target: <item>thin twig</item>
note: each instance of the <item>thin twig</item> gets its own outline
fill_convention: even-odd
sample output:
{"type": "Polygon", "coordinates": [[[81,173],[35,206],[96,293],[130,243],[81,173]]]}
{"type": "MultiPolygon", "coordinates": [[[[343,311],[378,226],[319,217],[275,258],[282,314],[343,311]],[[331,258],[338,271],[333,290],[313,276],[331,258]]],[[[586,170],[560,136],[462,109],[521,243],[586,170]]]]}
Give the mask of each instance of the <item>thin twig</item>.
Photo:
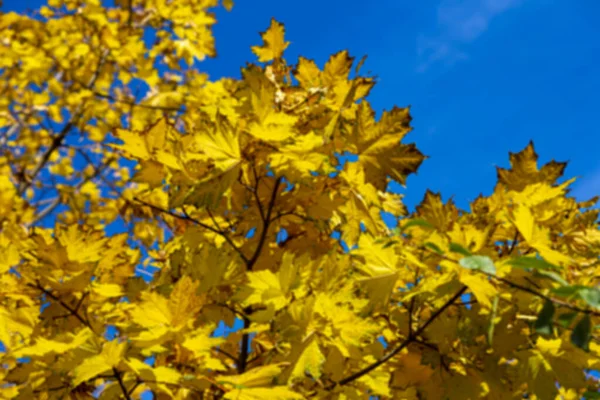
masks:
{"type": "Polygon", "coordinates": [[[413,342],[426,330],[429,325],[460,297],[468,289],[464,285],[458,292],[449,299],[446,303],[430,316],[428,320],[411,335],[410,335],[398,346],[378,360],[366,367],[347,377],[342,379],[335,384],[326,389],[330,390],[337,386],[344,385],[356,380],[372,371],[391,359],[413,342]]]}
{"type": "Polygon", "coordinates": [[[260,237],[259,242],[255,251],[251,259],[247,263],[247,270],[251,271],[258,258],[260,255],[263,246],[266,240],[266,238],[271,221],[271,216],[274,206],[278,190],[282,180],[280,176],[276,181],[272,192],[267,211],[266,215],[263,219],[263,226],[260,237]]]}
{"type": "Polygon", "coordinates": [[[36,285],[29,283],[28,286],[39,290],[57,302],[83,324],[93,330],[90,323],[83,318],[78,312],[63,301],[58,297],[51,292],[47,290],[39,283],[36,285]]]}
{"type": "Polygon", "coordinates": [[[217,347],[215,350],[216,351],[222,354],[233,361],[237,364],[239,362],[237,358],[224,350],[221,350],[223,349],[217,347]]]}
{"type": "Polygon", "coordinates": [[[555,304],[559,306],[573,310],[581,313],[588,314],[596,316],[600,316],[600,311],[596,311],[591,309],[585,309],[565,301],[548,296],[539,292],[535,290],[521,285],[503,278],[490,274],[484,273],[484,274],[505,284],[516,289],[523,291],[555,304]]]}
{"type": "Polygon", "coordinates": [[[123,394],[126,400],[131,400],[131,398],[129,394],[129,392],[125,386],[121,376],[117,369],[114,366],[112,369],[114,376],[117,380],[123,394]]]}

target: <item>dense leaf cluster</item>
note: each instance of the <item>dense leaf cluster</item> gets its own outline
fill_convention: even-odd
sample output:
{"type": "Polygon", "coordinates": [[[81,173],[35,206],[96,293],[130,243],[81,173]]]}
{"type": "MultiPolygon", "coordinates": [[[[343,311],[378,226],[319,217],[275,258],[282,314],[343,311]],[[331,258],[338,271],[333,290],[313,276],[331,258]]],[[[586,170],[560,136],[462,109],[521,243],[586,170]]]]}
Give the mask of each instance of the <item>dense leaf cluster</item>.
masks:
{"type": "Polygon", "coordinates": [[[572,180],[558,183],[566,164],[553,161],[539,168],[533,144],[510,156],[511,169],[500,169],[493,194],[476,198],[467,212],[429,191],[414,213],[408,216],[400,195],[385,191],[391,179],[403,184],[426,158],[414,145],[403,143],[411,128],[409,109],[394,107],[377,118],[366,97],[375,84],[345,50],[331,56],[322,69],[306,57],[290,65],[282,56],[287,47],[283,25],[274,20],[262,35],[263,43],[252,48],[259,61],[243,68],[240,79],[209,80],[198,61],[215,54],[212,28],[217,0],[118,0],[113,8],[97,0],[53,0],[32,15],[0,14],[0,307],[0,398],[21,399],[136,399],[149,390],[159,399],[385,399],[446,399],[575,398],[597,395],[598,383],[585,372],[599,367],[600,290],[596,289],[600,250],[596,198],[581,203],[567,194],[572,180]],[[238,320],[242,328],[226,336],[214,334],[219,324],[234,325],[238,320]],[[382,210],[399,220],[396,230],[383,223],[382,210]],[[355,154],[356,161],[341,163],[340,154],[355,154]]]}

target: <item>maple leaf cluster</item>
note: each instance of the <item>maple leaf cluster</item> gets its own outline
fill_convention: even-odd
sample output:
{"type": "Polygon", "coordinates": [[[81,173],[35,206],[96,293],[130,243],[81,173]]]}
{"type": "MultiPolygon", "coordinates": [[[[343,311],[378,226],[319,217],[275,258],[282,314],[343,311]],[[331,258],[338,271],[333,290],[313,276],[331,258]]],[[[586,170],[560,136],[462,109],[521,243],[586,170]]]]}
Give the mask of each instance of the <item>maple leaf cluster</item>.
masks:
{"type": "Polygon", "coordinates": [[[259,62],[243,67],[240,79],[212,80],[201,71],[201,60],[216,55],[212,29],[218,0],[120,0],[111,7],[98,0],[54,0],[29,15],[8,12],[0,15],[0,289],[0,399],[138,399],[150,391],[156,399],[431,399],[598,398],[598,382],[585,373],[600,368],[600,290],[596,287],[600,252],[597,198],[581,202],[567,195],[573,180],[558,183],[567,164],[553,161],[539,168],[533,144],[510,156],[511,169],[500,169],[493,194],[476,198],[467,212],[429,191],[413,214],[407,212],[400,195],[385,190],[392,179],[404,185],[426,157],[404,138],[411,131],[409,108],[394,107],[377,118],[366,97],[376,83],[345,50],[332,55],[322,68],[305,57],[290,65],[283,56],[288,45],[283,25],[274,20],[262,36],[263,44],[251,47],[259,62]],[[393,230],[383,221],[382,210],[400,222],[393,230]],[[223,335],[223,325],[241,327],[223,335]],[[354,154],[353,161],[341,162],[343,154],[354,154]]]}

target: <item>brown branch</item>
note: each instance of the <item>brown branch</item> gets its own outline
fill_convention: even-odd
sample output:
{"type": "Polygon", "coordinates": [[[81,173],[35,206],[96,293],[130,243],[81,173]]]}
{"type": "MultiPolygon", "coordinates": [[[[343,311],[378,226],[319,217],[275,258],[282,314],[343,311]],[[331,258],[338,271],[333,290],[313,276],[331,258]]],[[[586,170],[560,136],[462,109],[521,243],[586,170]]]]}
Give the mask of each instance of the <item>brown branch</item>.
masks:
{"type": "Polygon", "coordinates": [[[555,304],[561,307],[567,308],[581,313],[588,314],[596,316],[600,316],[600,311],[596,311],[591,309],[585,309],[565,301],[548,296],[535,290],[521,285],[500,277],[490,274],[484,273],[484,274],[505,284],[516,289],[523,291],[555,304]]]}
{"type": "Polygon", "coordinates": [[[134,391],[137,387],[143,383],[142,381],[138,379],[128,392],[129,395],[132,395],[134,391]]]}
{"type": "Polygon", "coordinates": [[[121,376],[117,369],[114,366],[112,369],[114,376],[117,380],[123,394],[126,400],[131,400],[131,395],[130,397],[129,392],[125,386],[121,376]]]}
{"type": "MultiPolygon", "coordinates": [[[[28,177],[25,180],[18,188],[18,194],[21,195],[31,186],[39,173],[45,166],[53,153],[59,148],[67,135],[75,126],[79,121],[80,115],[78,115],[81,111],[85,104],[85,102],[78,107],[73,117],[63,128],[58,135],[54,137],[50,146],[44,153],[42,157],[34,169],[33,173],[28,177]]],[[[106,50],[98,60],[98,64],[96,69],[85,88],[90,89],[93,87],[99,77],[103,65],[108,54],[106,50]]]]}
{"type": "Polygon", "coordinates": [[[263,219],[263,226],[257,247],[251,259],[247,263],[247,270],[251,271],[259,256],[265,243],[268,231],[271,221],[271,215],[274,207],[277,194],[280,185],[282,181],[281,177],[276,180],[276,181],[272,192],[267,211],[266,215],[263,219]]]}
{"type": "Polygon", "coordinates": [[[408,327],[409,337],[412,337],[413,327],[413,315],[412,315],[414,310],[415,296],[413,296],[410,301],[410,302],[408,310],[409,313],[408,318],[409,319],[408,323],[408,327]]]}
{"type": "Polygon", "coordinates": [[[238,360],[237,358],[226,351],[221,349],[217,347],[216,349],[215,347],[215,351],[222,354],[226,357],[230,359],[236,363],[236,364],[240,362],[238,360]]]}
{"type": "Polygon", "coordinates": [[[223,237],[227,242],[240,256],[245,263],[248,264],[248,260],[241,250],[226,233],[218,229],[214,228],[209,225],[202,222],[192,217],[184,210],[184,214],[180,214],[170,210],[167,210],[157,206],[135,197],[134,200],[144,205],[162,213],[169,215],[176,218],[189,221],[210,231],[223,237]]]}
{"type": "Polygon", "coordinates": [[[256,182],[255,186],[251,191],[255,197],[260,216],[263,221],[265,220],[265,217],[261,201],[260,200],[258,192],[258,187],[260,180],[258,176],[254,164],[252,170],[256,182]]]}
{"type": "MultiPolygon", "coordinates": [[[[238,373],[242,373],[246,370],[248,358],[248,350],[250,338],[248,333],[243,333],[240,346],[240,354],[238,360],[237,367],[238,373]]],[[[244,322],[243,329],[248,329],[251,323],[248,318],[244,317],[242,322],[244,322]]]]}
{"type": "MultiPolygon", "coordinates": [[[[53,200],[51,204],[50,204],[36,215],[33,221],[25,225],[26,227],[30,227],[34,225],[47,216],[61,203],[60,195],[53,200]]],[[[94,169],[93,175],[87,177],[80,182],[75,186],[75,190],[79,190],[84,184],[98,177],[103,171],[107,169],[110,164],[114,159],[110,158],[99,167],[97,167],[91,163],[94,169]]]]}
{"type": "Polygon", "coordinates": [[[63,301],[58,297],[51,292],[47,290],[38,282],[36,286],[28,282],[27,286],[37,289],[41,291],[49,297],[57,302],[71,314],[83,324],[88,327],[93,331],[91,324],[82,317],[78,312],[79,303],[77,309],[74,309],[63,301]]]}
{"type": "MultiPolygon", "coordinates": [[[[533,289],[521,285],[504,278],[478,270],[474,270],[500,282],[501,282],[511,287],[528,293],[547,301],[549,301],[559,306],[573,310],[582,313],[596,316],[600,316],[600,311],[594,311],[596,310],[582,308],[568,302],[548,296],[533,289]]],[[[455,262],[455,261],[443,255],[437,253],[426,247],[422,247],[426,250],[448,261],[455,262]]]]}
{"type": "Polygon", "coordinates": [[[21,195],[31,186],[39,173],[44,167],[47,163],[54,151],[59,148],[62,143],[64,139],[74,126],[74,121],[69,121],[63,128],[59,134],[53,138],[51,145],[48,148],[43,154],[41,158],[36,165],[31,175],[27,176],[25,181],[19,186],[18,190],[18,194],[21,195]]]}
{"type": "Polygon", "coordinates": [[[330,390],[337,386],[345,385],[354,381],[369,373],[394,357],[411,343],[415,341],[425,330],[429,325],[461,296],[468,289],[464,285],[458,292],[449,299],[446,303],[430,316],[428,320],[411,335],[407,338],[397,347],[378,360],[366,367],[347,377],[342,379],[335,384],[326,388],[330,390]]]}
{"type": "MultiPolygon", "coordinates": [[[[271,221],[271,216],[276,200],[278,190],[282,181],[281,177],[276,179],[266,213],[262,218],[263,226],[257,247],[251,259],[246,264],[247,271],[251,271],[258,259],[265,243],[271,221]]],[[[244,333],[242,336],[241,344],[238,367],[238,372],[242,373],[246,370],[248,355],[248,350],[250,339],[249,333],[244,333]]],[[[244,325],[244,329],[248,329],[252,322],[246,317],[243,318],[244,325]]],[[[244,312],[248,315],[249,310],[245,309],[244,312]]],[[[260,205],[258,209],[262,209],[262,205],[260,205]]]]}
{"type": "Polygon", "coordinates": [[[131,29],[133,20],[133,4],[134,0],[128,0],[128,16],[127,25],[129,29],[131,29]]]}
{"type": "Polygon", "coordinates": [[[515,228],[515,232],[516,231],[510,247],[508,250],[507,256],[508,255],[510,255],[512,253],[516,246],[518,239],[519,233],[518,229],[515,228]]]}

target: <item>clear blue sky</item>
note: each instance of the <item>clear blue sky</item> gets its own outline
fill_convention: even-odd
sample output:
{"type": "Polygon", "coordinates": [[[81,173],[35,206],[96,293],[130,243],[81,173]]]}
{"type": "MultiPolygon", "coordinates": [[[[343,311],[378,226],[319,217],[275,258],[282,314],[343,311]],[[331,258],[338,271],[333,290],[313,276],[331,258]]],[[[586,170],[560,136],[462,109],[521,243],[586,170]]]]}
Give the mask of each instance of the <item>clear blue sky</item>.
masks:
{"type": "Polygon", "coordinates": [[[313,58],[322,66],[330,53],[346,48],[358,58],[365,54],[369,57],[363,69],[379,76],[381,82],[368,97],[378,112],[393,105],[412,105],[414,130],[408,137],[430,158],[423,163],[417,176],[408,179],[405,202],[411,208],[420,201],[427,187],[443,193],[445,199],[452,195],[463,208],[480,193],[490,194],[496,181],[495,165],[508,167],[508,151],[519,151],[533,138],[541,162],[570,160],[566,176],[583,176],[574,186],[574,195],[584,198],[600,193],[600,129],[597,121],[600,114],[600,73],[600,47],[599,0],[560,1],[544,0],[382,0],[370,3],[353,0],[304,0],[300,2],[273,0],[239,0],[231,13],[223,12],[218,15],[219,23],[215,29],[219,58],[205,63],[211,75],[237,75],[240,67],[246,60],[254,60],[249,47],[260,42],[257,30],[265,30],[272,16],[286,24],[287,36],[292,43],[288,49],[288,60],[295,60],[297,55],[313,58]]]}
{"type": "MultiPolygon", "coordinates": [[[[314,59],[322,66],[329,54],[345,48],[358,57],[368,53],[368,59],[363,70],[379,75],[380,83],[371,93],[369,99],[377,111],[397,105],[412,105],[414,131],[407,137],[431,158],[424,162],[417,176],[409,177],[406,202],[410,209],[421,200],[426,188],[441,192],[446,200],[451,194],[464,209],[480,192],[491,194],[496,178],[495,165],[508,167],[508,151],[519,151],[533,138],[542,163],[553,159],[570,162],[565,175],[584,177],[574,185],[574,195],[584,198],[600,193],[600,131],[597,121],[600,109],[600,74],[596,73],[600,59],[600,25],[596,22],[600,11],[600,2],[596,0],[559,1],[545,0],[383,0],[370,3],[353,0],[305,0],[296,2],[276,0],[237,0],[231,13],[220,10],[215,31],[219,56],[201,65],[214,78],[239,75],[240,66],[255,59],[249,46],[261,43],[258,32],[266,29],[272,16],[286,24],[287,37],[292,43],[287,52],[289,61],[295,61],[298,55],[314,59]]],[[[36,8],[42,3],[38,0],[19,1],[5,0],[3,10],[23,10],[28,7],[36,8]]]]}

